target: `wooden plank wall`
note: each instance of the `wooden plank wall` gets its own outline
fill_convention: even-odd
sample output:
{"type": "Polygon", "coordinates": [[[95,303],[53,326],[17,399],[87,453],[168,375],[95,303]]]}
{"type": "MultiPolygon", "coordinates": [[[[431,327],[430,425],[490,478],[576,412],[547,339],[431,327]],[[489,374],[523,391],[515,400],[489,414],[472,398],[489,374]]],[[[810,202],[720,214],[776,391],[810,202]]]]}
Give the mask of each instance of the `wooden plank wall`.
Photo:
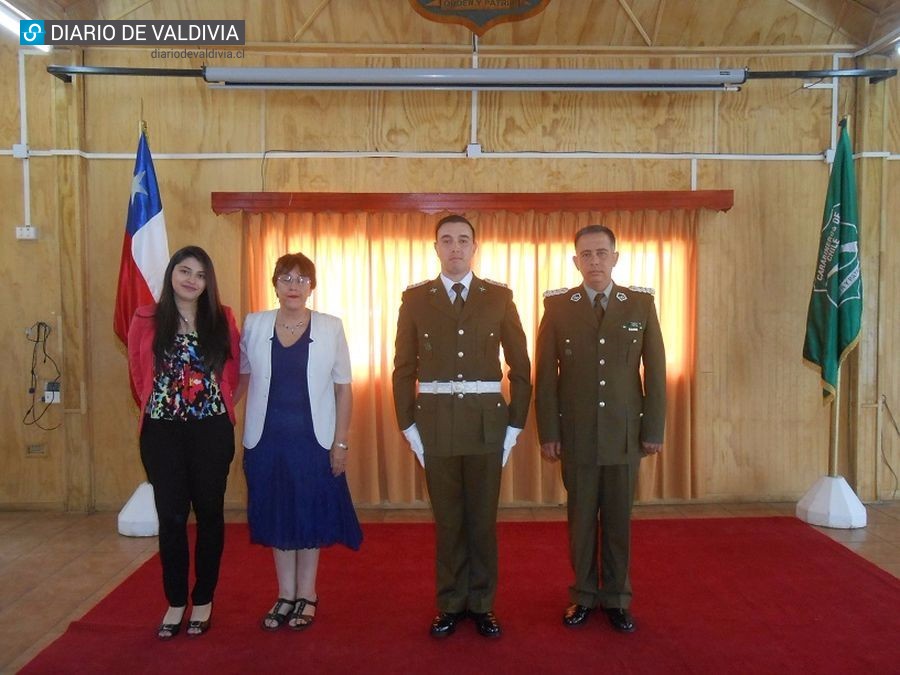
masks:
{"type": "MultiPolygon", "coordinates": [[[[28,140],[34,150],[81,148],[85,153],[129,153],[130,159],[36,156],[30,159],[32,219],[41,232],[37,242],[14,240],[14,226],[23,220],[22,161],[0,154],[0,184],[4,185],[0,248],[2,371],[0,386],[0,508],[119,508],[143,476],[136,448],[136,412],[129,395],[124,351],[110,330],[124,219],[141,109],[149,127],[172,249],[201,242],[216,261],[224,299],[240,306],[240,216],[217,217],[210,211],[210,191],[255,190],[410,192],[467,191],[588,191],[692,188],[690,159],[517,159],[341,158],[267,159],[159,159],[165,153],[226,153],[274,150],[462,151],[470,139],[470,97],[467,93],[211,91],[194,79],[91,77],[66,85],[44,72],[47,63],[67,60],[95,65],[160,66],[145,50],[97,50],[26,57],[28,140]],[[23,425],[32,349],[24,330],[39,320],[54,328],[48,347],[64,370],[64,405],[52,407],[43,421],[63,427],[50,432],[23,425]],[[45,444],[46,457],[25,458],[28,444],[45,444]]],[[[727,214],[704,214],[700,233],[697,416],[699,500],[778,500],[798,498],[827,468],[828,410],[820,404],[816,375],[804,367],[800,356],[828,169],[824,161],[725,159],[728,154],[809,154],[822,152],[830,144],[831,96],[827,90],[802,90],[796,80],[751,81],[741,93],[484,93],[479,96],[477,136],[485,152],[541,151],[692,152],[711,154],[697,163],[697,188],[735,190],[735,207],[727,214]]],[[[859,159],[867,301],[865,338],[853,364],[840,467],[866,500],[895,497],[893,480],[877,452],[877,403],[882,394],[900,417],[900,314],[893,300],[900,296],[900,197],[900,162],[879,158],[859,159]]],[[[900,86],[897,78],[880,85],[843,85],[840,112],[852,112],[855,150],[900,153],[900,86]]],[[[735,63],[715,57],[514,57],[483,56],[482,66],[708,67],[735,63]]],[[[755,70],[830,68],[828,56],[759,56],[741,61],[755,70]]],[[[18,101],[16,44],[4,37],[0,43],[0,93],[5,102],[18,101]]],[[[367,65],[466,65],[465,56],[367,56],[367,65]]],[[[9,149],[20,138],[17,106],[0,105],[0,148],[9,149]]],[[[900,439],[887,422],[883,423],[883,458],[900,469],[900,439]]],[[[298,65],[297,57],[249,52],[240,65],[298,65]]],[[[240,507],[246,495],[238,459],[229,485],[228,504],[240,507]]],[[[307,56],[302,65],[344,64],[347,56],[307,56]]],[[[427,32],[458,29],[427,26],[427,32]]]]}

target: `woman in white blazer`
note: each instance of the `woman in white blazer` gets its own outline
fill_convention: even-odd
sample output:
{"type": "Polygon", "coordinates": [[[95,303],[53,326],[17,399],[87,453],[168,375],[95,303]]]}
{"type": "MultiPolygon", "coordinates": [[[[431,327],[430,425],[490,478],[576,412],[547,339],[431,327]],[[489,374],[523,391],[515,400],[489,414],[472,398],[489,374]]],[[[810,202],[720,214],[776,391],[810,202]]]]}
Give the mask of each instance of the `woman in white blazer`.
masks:
{"type": "Polygon", "coordinates": [[[276,630],[285,624],[299,631],[312,625],[318,603],[316,579],[320,547],[339,543],[358,550],[362,537],[344,473],[349,448],[348,439],[352,402],[349,349],[340,318],[308,309],[305,305],[316,286],[315,266],[309,258],[300,253],[284,255],[276,263],[272,279],[280,309],[250,314],[244,321],[241,340],[241,378],[248,395],[244,431],[244,467],[248,488],[248,521],[252,542],[272,547],[279,589],[278,599],[260,623],[265,630],[276,630]]]}

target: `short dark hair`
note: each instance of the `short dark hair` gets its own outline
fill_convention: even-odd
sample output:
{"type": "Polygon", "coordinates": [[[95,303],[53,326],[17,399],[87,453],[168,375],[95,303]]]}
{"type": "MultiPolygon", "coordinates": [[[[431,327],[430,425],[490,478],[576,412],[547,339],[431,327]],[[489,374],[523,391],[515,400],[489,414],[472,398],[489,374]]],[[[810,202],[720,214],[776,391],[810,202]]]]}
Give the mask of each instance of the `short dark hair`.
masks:
{"type": "Polygon", "coordinates": [[[450,214],[440,219],[435,226],[435,241],[437,241],[439,229],[445,224],[453,222],[459,222],[468,225],[471,230],[473,243],[475,240],[476,236],[474,227],[471,222],[462,215],[454,214],[450,214]]]}
{"type": "Polygon", "coordinates": [[[609,238],[611,242],[613,252],[616,248],[616,237],[611,228],[601,224],[590,224],[580,229],[575,233],[574,242],[576,249],[579,239],[583,236],[591,234],[606,234],[609,238]]]}
{"type": "Polygon", "coordinates": [[[276,261],[272,277],[272,282],[273,286],[277,286],[277,281],[279,276],[290,273],[294,268],[298,269],[301,275],[309,277],[311,290],[316,289],[316,269],[313,261],[302,253],[284,254],[276,261]]]}

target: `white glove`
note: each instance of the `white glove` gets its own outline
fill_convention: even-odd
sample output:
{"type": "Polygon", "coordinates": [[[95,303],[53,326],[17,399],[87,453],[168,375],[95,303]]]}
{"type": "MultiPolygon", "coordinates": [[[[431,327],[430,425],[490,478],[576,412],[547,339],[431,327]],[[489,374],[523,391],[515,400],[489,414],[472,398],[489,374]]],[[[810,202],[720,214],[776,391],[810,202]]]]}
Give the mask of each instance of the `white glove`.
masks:
{"type": "Polygon", "coordinates": [[[414,422],[410,427],[402,431],[410,445],[412,450],[421,466],[424,468],[425,464],[424,459],[424,447],[416,425],[414,422]]]}
{"type": "Polygon", "coordinates": [[[502,466],[505,467],[507,463],[513,447],[516,443],[519,435],[521,433],[522,429],[510,426],[508,426],[506,432],[505,438],[503,446],[504,449],[502,457],[502,466]]]}

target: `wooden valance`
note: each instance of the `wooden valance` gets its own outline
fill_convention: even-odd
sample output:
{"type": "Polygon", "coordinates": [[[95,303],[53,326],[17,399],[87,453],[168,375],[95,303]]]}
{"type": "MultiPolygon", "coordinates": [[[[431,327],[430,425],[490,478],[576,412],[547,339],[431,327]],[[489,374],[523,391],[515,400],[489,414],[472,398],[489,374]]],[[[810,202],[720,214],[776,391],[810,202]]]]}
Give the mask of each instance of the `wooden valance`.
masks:
{"type": "Polygon", "coordinates": [[[561,192],[557,193],[349,193],[327,192],[213,192],[211,199],[213,211],[218,215],[243,211],[255,213],[270,212],[322,211],[342,212],[363,211],[388,211],[393,212],[416,211],[431,213],[446,211],[461,212],[495,210],[561,212],[584,211],[703,209],[728,211],[734,204],[734,190],[701,190],[694,191],[561,192]]]}

